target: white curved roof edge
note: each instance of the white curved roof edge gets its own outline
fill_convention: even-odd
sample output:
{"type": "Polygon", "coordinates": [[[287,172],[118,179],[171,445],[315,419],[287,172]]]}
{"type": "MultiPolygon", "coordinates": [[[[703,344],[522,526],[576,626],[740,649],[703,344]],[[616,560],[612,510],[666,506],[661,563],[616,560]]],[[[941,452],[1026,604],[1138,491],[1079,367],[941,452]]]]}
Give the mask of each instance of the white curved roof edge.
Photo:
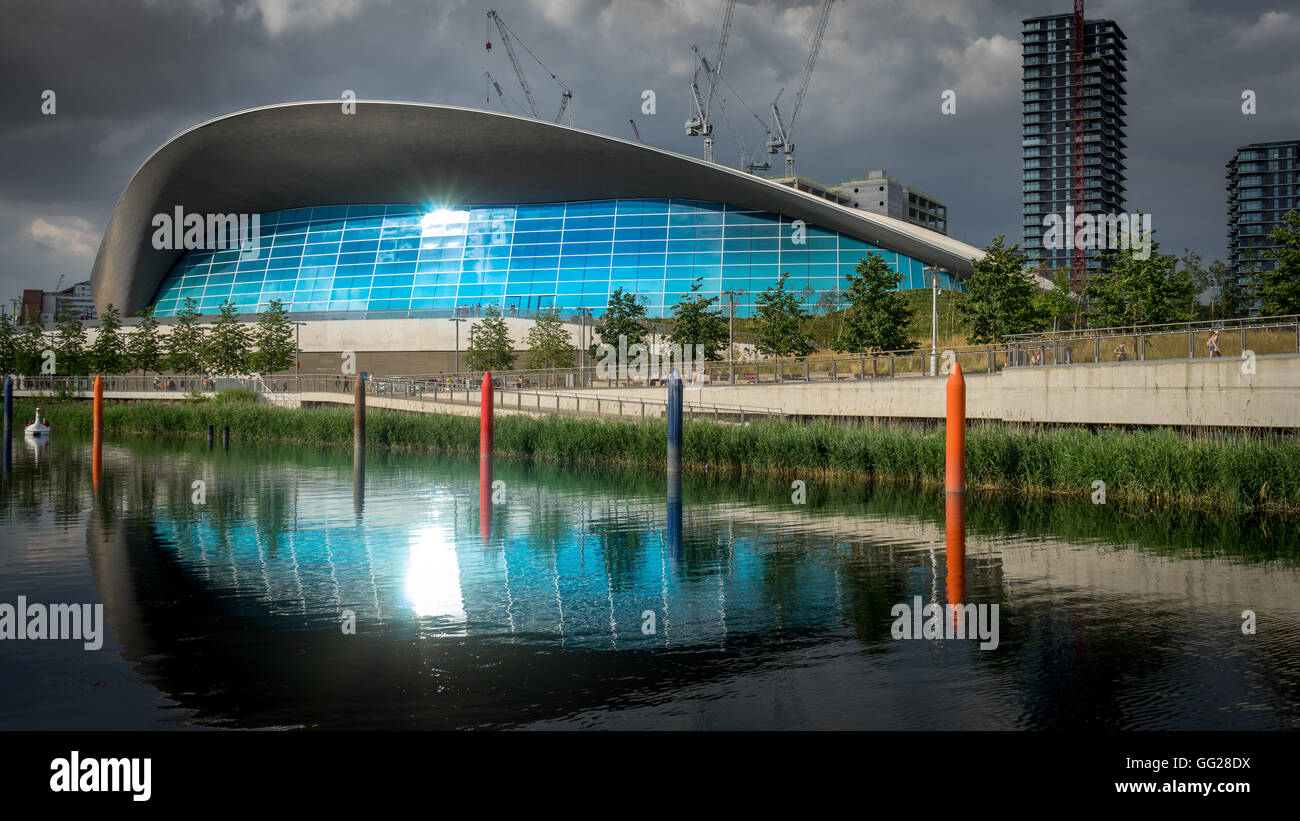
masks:
{"type": "Polygon", "coordinates": [[[266,110],[313,105],[340,105],[347,101],[355,104],[413,106],[465,111],[546,125],[584,134],[673,157],[683,161],[716,171],[721,171],[743,179],[755,181],[836,209],[846,214],[895,231],[941,251],[971,259],[980,259],[985,254],[983,250],[951,237],[899,219],[851,208],[763,177],[637,141],[531,117],[464,106],[415,101],[360,99],[353,101],[339,100],[304,100],[256,106],[211,118],[177,133],[155,149],[133,173],[132,179],[158,154],[171,144],[185,135],[221,121],[266,110]]]}

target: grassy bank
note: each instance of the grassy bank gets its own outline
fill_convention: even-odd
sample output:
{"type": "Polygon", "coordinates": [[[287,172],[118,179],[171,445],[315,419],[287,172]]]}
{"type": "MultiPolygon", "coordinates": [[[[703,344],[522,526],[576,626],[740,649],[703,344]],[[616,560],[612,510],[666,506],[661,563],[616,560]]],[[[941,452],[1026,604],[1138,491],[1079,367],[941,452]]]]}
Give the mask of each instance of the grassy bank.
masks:
{"type": "MultiPolygon", "coordinates": [[[[1229,510],[1300,511],[1300,443],[1288,438],[1268,439],[1243,436],[1190,437],[1170,431],[1013,430],[997,426],[975,426],[968,433],[968,473],[971,489],[993,489],[1030,495],[1058,494],[1088,499],[1096,480],[1105,481],[1107,498],[1133,503],[1229,510]]],[[[707,463],[713,471],[810,479],[824,475],[851,480],[886,480],[931,486],[943,483],[943,433],[888,427],[843,427],[822,423],[805,426],[773,423],[740,427],[688,421],[684,429],[684,461],[694,470],[707,463]]],[[[205,438],[207,425],[230,426],[233,440],[348,446],[352,443],[352,410],[346,407],[287,410],[253,402],[106,404],[104,425],[108,434],[205,438]]],[[[500,456],[564,464],[620,465],[659,470],[664,465],[666,429],[663,421],[627,422],[561,417],[500,416],[496,421],[495,442],[500,456]]],[[[478,418],[446,415],[417,415],[370,408],[367,417],[367,446],[472,454],[478,447],[478,418]]],[[[91,431],[90,403],[47,401],[43,406],[53,430],[91,431]]],[[[14,411],[20,424],[32,415],[33,402],[18,402],[14,411]]]]}

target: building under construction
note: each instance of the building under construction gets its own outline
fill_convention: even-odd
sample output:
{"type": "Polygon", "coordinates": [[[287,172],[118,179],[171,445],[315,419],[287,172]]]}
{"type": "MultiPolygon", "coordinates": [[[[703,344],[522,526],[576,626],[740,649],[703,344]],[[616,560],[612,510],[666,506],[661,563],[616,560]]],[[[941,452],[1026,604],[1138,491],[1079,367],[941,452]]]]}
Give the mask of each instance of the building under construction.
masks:
{"type": "Polygon", "coordinates": [[[1083,20],[1081,2],[1075,14],[1060,14],[1023,20],[1023,248],[1042,267],[1074,269],[1075,284],[1081,284],[1088,272],[1099,269],[1102,250],[1064,248],[1046,248],[1043,241],[1045,216],[1053,213],[1064,219],[1067,213],[1121,213],[1125,211],[1125,104],[1126,58],[1125,35],[1113,20],[1083,20]],[[1081,22],[1084,36],[1080,44],[1074,38],[1081,22]]]}

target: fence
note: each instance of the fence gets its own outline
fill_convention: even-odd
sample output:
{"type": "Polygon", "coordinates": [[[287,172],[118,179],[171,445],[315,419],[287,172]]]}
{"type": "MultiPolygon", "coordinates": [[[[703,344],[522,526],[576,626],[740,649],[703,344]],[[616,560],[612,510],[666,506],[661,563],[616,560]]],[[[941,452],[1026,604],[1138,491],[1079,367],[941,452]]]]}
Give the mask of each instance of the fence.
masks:
{"type": "MultiPolygon", "coordinates": [[[[110,392],[160,394],[164,398],[175,398],[175,394],[194,392],[205,393],[233,389],[250,390],[269,397],[281,395],[300,397],[307,394],[337,394],[350,401],[355,389],[356,375],[340,375],[336,377],[319,376],[272,378],[195,377],[178,378],[127,376],[104,377],[104,389],[110,392]]],[[[603,397],[549,390],[512,388],[494,379],[497,384],[495,406],[500,409],[562,414],[637,419],[666,417],[667,401],[647,398],[603,397]]],[[[481,400],[480,379],[467,378],[442,382],[401,378],[379,379],[366,378],[365,386],[366,395],[433,404],[448,404],[478,407],[481,400]]],[[[757,406],[685,402],[683,412],[686,417],[744,424],[757,419],[784,419],[784,414],[778,409],[757,406]]],[[[23,392],[54,395],[66,394],[82,396],[93,391],[94,377],[16,377],[16,390],[23,392]]]]}
{"type": "Polygon", "coordinates": [[[1088,364],[1107,362],[1211,359],[1208,343],[1215,330],[1219,331],[1216,342],[1220,357],[1240,357],[1249,351],[1257,355],[1282,354],[1300,354],[1300,315],[1246,319],[1141,325],[1118,328],[1086,329],[1012,336],[1008,347],[1013,366],[1088,364]]]}

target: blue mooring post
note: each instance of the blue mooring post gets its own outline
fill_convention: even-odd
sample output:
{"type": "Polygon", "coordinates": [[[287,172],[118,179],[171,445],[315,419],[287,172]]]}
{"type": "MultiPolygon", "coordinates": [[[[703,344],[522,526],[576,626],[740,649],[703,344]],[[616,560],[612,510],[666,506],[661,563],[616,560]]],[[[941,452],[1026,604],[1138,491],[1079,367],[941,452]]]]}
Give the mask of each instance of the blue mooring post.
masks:
{"type": "Polygon", "coordinates": [[[4,388],[3,413],[3,422],[4,434],[7,439],[11,434],[13,423],[13,381],[12,377],[6,377],[4,388]]]}
{"type": "Polygon", "coordinates": [[[679,486],[681,473],[682,423],[683,388],[681,376],[675,368],[670,375],[668,386],[667,423],[667,470],[670,490],[676,482],[679,486]]]}
{"type": "Polygon", "coordinates": [[[13,382],[12,377],[6,377],[4,389],[3,410],[3,478],[7,481],[10,475],[13,402],[13,382]]]}

